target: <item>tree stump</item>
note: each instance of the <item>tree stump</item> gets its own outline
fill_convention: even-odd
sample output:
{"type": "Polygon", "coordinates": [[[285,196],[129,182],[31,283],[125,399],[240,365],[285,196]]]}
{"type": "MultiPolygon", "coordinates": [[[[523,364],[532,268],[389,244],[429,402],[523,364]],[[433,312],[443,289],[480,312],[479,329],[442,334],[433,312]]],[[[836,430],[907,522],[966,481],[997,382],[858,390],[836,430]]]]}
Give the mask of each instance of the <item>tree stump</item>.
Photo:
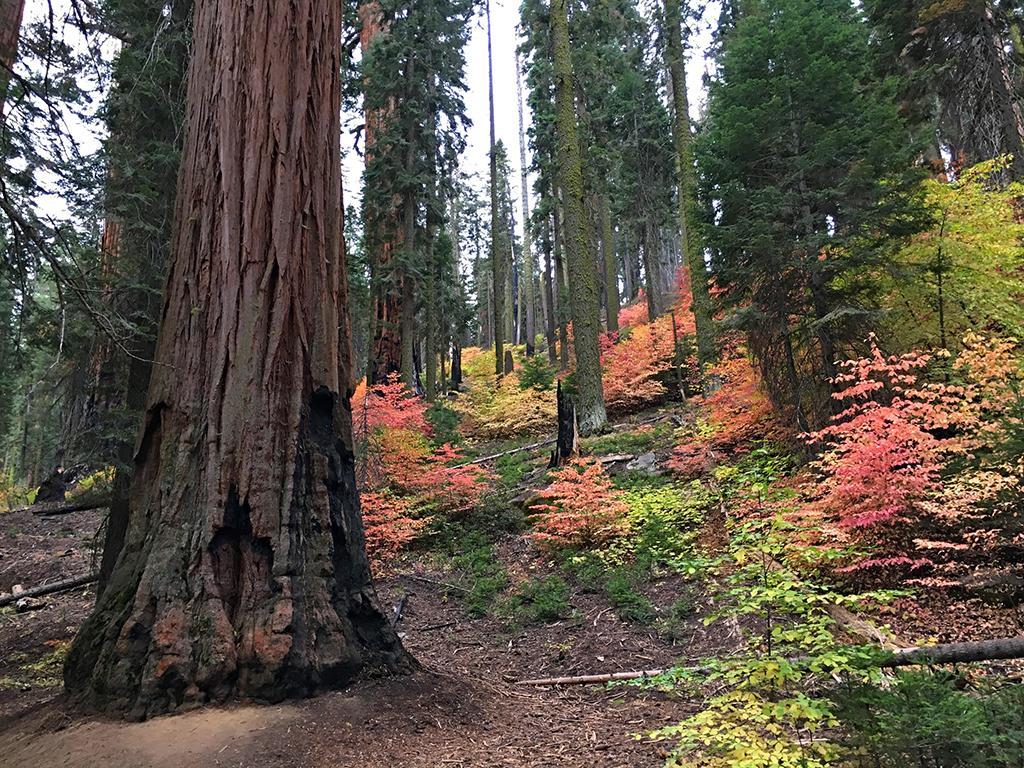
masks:
{"type": "Polygon", "coordinates": [[[557,424],[558,430],[555,448],[552,452],[549,467],[555,467],[560,466],[579,453],[579,433],[575,406],[570,398],[563,390],[559,380],[556,390],[557,414],[557,424]]]}

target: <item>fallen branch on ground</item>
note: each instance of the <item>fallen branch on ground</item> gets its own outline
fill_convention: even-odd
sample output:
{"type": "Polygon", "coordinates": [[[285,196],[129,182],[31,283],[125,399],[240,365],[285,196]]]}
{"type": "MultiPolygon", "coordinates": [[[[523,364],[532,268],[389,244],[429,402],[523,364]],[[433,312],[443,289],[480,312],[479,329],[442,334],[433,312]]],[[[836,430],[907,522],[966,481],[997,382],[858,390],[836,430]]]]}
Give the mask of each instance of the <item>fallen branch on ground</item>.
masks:
{"type": "Polygon", "coordinates": [[[44,516],[53,516],[109,507],[111,501],[110,497],[105,496],[66,502],[55,502],[32,505],[12,509],[11,512],[30,512],[35,515],[44,516]]]}
{"type": "Polygon", "coordinates": [[[451,468],[455,468],[484,463],[506,456],[530,450],[547,446],[555,442],[556,438],[551,438],[546,440],[525,445],[512,449],[475,459],[455,465],[451,468]]]}
{"type": "MultiPolygon", "coordinates": [[[[880,661],[878,667],[891,668],[915,665],[931,665],[1024,658],[1024,635],[1012,637],[981,641],[941,644],[933,646],[898,649],[891,652],[880,661]]],[[[565,677],[556,677],[522,680],[514,684],[521,686],[584,685],[655,677],[671,670],[669,669],[644,670],[565,677]]],[[[684,667],[685,671],[700,672],[706,668],[700,667],[684,667]]]]}
{"type": "Polygon", "coordinates": [[[0,596],[0,606],[4,606],[15,602],[23,598],[36,597],[57,593],[92,583],[98,579],[98,574],[89,574],[60,581],[42,585],[15,593],[0,596]]]}
{"type": "Polygon", "coordinates": [[[455,584],[449,582],[445,582],[411,574],[404,574],[399,578],[405,578],[429,584],[436,586],[466,593],[471,592],[468,588],[455,584]]]}
{"type": "MultiPolygon", "coordinates": [[[[550,438],[545,440],[525,445],[458,464],[451,467],[455,468],[489,462],[505,456],[548,446],[556,442],[557,438],[550,438]]],[[[626,422],[610,426],[612,432],[625,431],[671,419],[677,414],[670,413],[637,422],[626,422]]]]}

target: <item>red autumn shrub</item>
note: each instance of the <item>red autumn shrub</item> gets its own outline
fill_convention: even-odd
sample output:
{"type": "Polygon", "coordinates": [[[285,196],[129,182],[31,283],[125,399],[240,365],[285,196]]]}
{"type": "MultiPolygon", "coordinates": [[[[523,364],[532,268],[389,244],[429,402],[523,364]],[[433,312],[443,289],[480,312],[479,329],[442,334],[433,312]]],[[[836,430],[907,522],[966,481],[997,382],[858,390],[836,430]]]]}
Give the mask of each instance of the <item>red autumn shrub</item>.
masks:
{"type": "Polygon", "coordinates": [[[376,492],[368,491],[361,494],[360,498],[367,551],[374,562],[383,563],[394,559],[401,550],[413,541],[420,530],[429,523],[429,518],[415,516],[414,500],[407,497],[396,496],[388,492],[376,492]]]}
{"type": "Polygon", "coordinates": [[[534,529],[531,537],[542,546],[551,549],[596,547],[622,535],[626,530],[626,519],[629,509],[621,492],[615,489],[603,466],[597,461],[577,460],[552,473],[552,482],[539,494],[543,502],[531,505],[531,523],[534,529]]]}
{"type": "MultiPolygon", "coordinates": [[[[955,552],[989,550],[1015,541],[1016,534],[1005,524],[1024,504],[1024,483],[1019,449],[1024,401],[1021,397],[1024,370],[1016,341],[969,335],[947,371],[948,381],[928,381],[933,355],[916,352],[885,357],[872,339],[870,355],[843,363],[836,383],[837,412],[826,427],[804,438],[820,452],[809,476],[797,482],[804,501],[786,512],[800,533],[818,543],[837,539],[871,551],[839,569],[893,577],[929,567],[928,577],[914,579],[923,585],[955,584],[967,567],[955,561],[955,552]]],[[[702,401],[707,415],[702,431],[676,449],[666,464],[676,473],[689,477],[706,474],[723,458],[761,439],[786,440],[792,435],[779,422],[768,398],[759,390],[757,375],[742,355],[733,354],[709,372],[722,386],[702,401]]],[[[735,506],[730,513],[741,517],[745,510],[735,506]]],[[[762,512],[759,499],[755,511],[762,512]]]]}
{"type": "Polygon", "coordinates": [[[674,303],[667,312],[652,322],[648,321],[646,303],[639,301],[620,312],[620,332],[616,334],[604,334],[601,338],[602,379],[606,408],[611,415],[634,412],[657,403],[669,393],[664,381],[665,373],[676,363],[677,345],[695,334],[695,321],[691,310],[692,296],[685,271],[680,270],[677,280],[674,303]]]}
{"type": "Polygon", "coordinates": [[[951,403],[942,391],[922,384],[919,378],[931,359],[929,355],[916,353],[885,357],[873,341],[869,357],[842,363],[843,372],[835,379],[839,390],[833,395],[843,408],[824,429],[807,436],[808,440],[824,447],[816,464],[822,479],[820,505],[845,529],[867,529],[907,522],[917,515],[921,503],[939,488],[939,474],[942,467],[941,444],[932,431],[950,425],[952,417],[951,403]]]}
{"type": "Polygon", "coordinates": [[[410,542],[435,514],[441,513],[449,515],[465,512],[478,503],[486,487],[487,471],[476,465],[457,466],[463,455],[450,445],[433,446],[430,441],[432,430],[426,417],[427,403],[412,393],[393,376],[386,382],[368,389],[361,383],[352,399],[358,460],[357,470],[367,547],[372,557],[379,562],[389,559],[410,542]]]}
{"type": "Polygon", "coordinates": [[[644,291],[641,289],[638,293],[636,300],[631,304],[624,306],[619,310],[618,321],[620,333],[628,329],[644,323],[649,322],[648,308],[644,291]]]}
{"type": "Polygon", "coordinates": [[[789,439],[789,433],[778,421],[777,414],[769,399],[760,389],[756,371],[744,355],[738,352],[709,368],[707,376],[720,384],[712,394],[697,400],[705,409],[705,432],[676,447],[666,464],[672,471],[684,477],[693,477],[709,471],[721,456],[731,454],[758,441],[789,439]]]}

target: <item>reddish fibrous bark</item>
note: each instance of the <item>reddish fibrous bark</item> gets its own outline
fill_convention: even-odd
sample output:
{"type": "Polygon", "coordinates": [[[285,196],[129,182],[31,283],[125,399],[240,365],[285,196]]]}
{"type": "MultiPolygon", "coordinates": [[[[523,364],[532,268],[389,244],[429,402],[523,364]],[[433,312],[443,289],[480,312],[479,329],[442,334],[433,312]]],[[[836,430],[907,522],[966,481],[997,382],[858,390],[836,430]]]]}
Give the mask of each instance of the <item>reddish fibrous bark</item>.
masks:
{"type": "Polygon", "coordinates": [[[128,531],[105,589],[71,649],[65,674],[67,689],[97,708],[139,717],[230,697],[277,700],[344,683],[364,673],[404,670],[413,665],[378,607],[371,583],[355,489],[346,345],[338,333],[345,306],[341,231],[339,134],[341,5],[318,0],[242,3],[237,0],[200,0],[195,9],[185,148],[179,178],[173,253],[147,406],[136,455],[128,531]]]}
{"type": "Polygon", "coordinates": [[[24,0],[0,0],[0,115],[2,115],[9,82],[11,69],[17,57],[17,50],[24,9],[24,0]]]}
{"type": "MultiPolygon", "coordinates": [[[[388,276],[391,262],[404,241],[399,221],[398,200],[395,207],[384,217],[384,221],[369,240],[373,244],[371,256],[375,278],[372,298],[373,312],[368,370],[368,379],[371,384],[385,382],[390,374],[401,372],[402,350],[402,303],[403,280],[401,275],[388,276]]],[[[364,57],[374,39],[384,32],[380,6],[377,0],[369,0],[360,4],[358,11],[360,23],[360,45],[364,57]]],[[[375,139],[393,108],[392,104],[388,110],[367,109],[365,113],[364,143],[365,147],[364,157],[367,165],[372,162],[375,139]]]]}

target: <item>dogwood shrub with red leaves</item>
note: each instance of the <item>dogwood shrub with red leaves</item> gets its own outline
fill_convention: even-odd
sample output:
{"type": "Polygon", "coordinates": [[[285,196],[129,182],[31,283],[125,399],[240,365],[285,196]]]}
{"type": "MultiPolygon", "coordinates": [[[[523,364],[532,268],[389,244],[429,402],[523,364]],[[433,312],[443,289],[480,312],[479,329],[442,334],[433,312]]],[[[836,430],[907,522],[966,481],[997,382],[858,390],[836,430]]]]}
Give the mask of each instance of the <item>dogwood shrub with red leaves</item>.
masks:
{"type": "Polygon", "coordinates": [[[760,389],[757,373],[741,350],[735,352],[708,369],[708,377],[719,382],[719,386],[712,394],[696,400],[704,407],[706,432],[697,435],[676,447],[666,463],[667,467],[684,478],[694,477],[710,470],[719,460],[759,441],[783,441],[789,439],[790,434],[780,423],[770,400],[760,389]]]}
{"type": "Polygon", "coordinates": [[[456,515],[467,511],[477,504],[486,488],[487,471],[476,465],[459,465],[463,454],[450,445],[433,446],[430,441],[432,429],[426,416],[427,404],[393,376],[385,382],[367,389],[361,382],[352,400],[358,460],[357,471],[368,552],[379,563],[394,557],[437,514],[456,515]]]}
{"type": "Polygon", "coordinates": [[[602,381],[606,408],[613,415],[639,411],[664,399],[669,391],[665,384],[666,372],[676,363],[677,347],[685,337],[693,337],[695,333],[695,322],[691,307],[692,295],[685,271],[680,270],[677,278],[674,302],[670,310],[652,322],[647,320],[646,302],[639,301],[620,312],[620,332],[616,334],[604,334],[601,338],[602,381]]]}
{"type": "Polygon", "coordinates": [[[595,548],[623,535],[627,530],[626,519],[629,509],[622,492],[616,489],[601,463],[591,460],[578,459],[553,472],[551,483],[540,492],[541,502],[531,505],[532,539],[543,547],[549,549],[580,548],[595,548]]]}
{"type": "Polygon", "coordinates": [[[985,468],[981,456],[992,451],[1004,438],[1007,427],[1016,422],[1012,407],[1016,401],[1020,367],[1013,340],[993,340],[974,335],[965,338],[963,350],[951,368],[955,375],[951,382],[927,382],[925,375],[934,358],[931,354],[916,352],[886,357],[872,338],[869,356],[843,363],[834,397],[842,406],[829,425],[806,438],[822,450],[815,465],[819,475],[816,507],[856,540],[873,545],[878,554],[849,566],[845,569],[912,569],[932,563],[929,557],[912,556],[912,525],[928,515],[933,524],[945,524],[955,533],[983,503],[991,502],[1017,485],[997,469],[985,468]],[[961,469],[951,475],[950,466],[954,460],[961,469]]]}

